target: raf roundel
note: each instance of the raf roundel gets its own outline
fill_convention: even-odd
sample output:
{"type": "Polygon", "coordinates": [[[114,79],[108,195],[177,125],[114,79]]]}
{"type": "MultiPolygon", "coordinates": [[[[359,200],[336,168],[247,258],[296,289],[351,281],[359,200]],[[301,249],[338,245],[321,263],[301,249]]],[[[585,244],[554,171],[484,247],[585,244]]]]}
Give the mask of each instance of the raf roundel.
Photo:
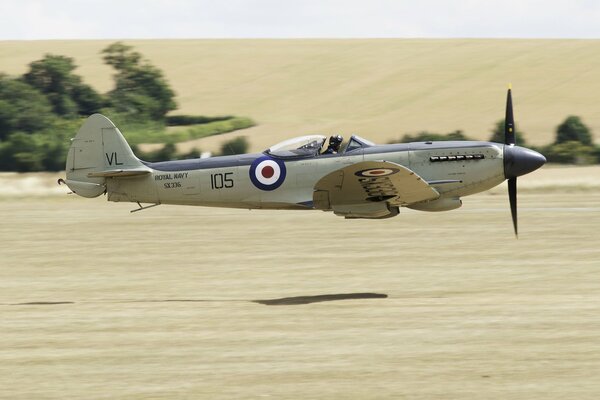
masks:
{"type": "Polygon", "coordinates": [[[253,184],[259,189],[267,191],[275,190],[283,184],[286,176],[286,168],[284,162],[265,156],[256,159],[251,165],[249,172],[250,178],[253,184]]]}
{"type": "Polygon", "coordinates": [[[355,175],[365,177],[382,177],[392,175],[400,171],[396,168],[377,168],[375,169],[368,169],[359,171],[355,173],[355,175]]]}

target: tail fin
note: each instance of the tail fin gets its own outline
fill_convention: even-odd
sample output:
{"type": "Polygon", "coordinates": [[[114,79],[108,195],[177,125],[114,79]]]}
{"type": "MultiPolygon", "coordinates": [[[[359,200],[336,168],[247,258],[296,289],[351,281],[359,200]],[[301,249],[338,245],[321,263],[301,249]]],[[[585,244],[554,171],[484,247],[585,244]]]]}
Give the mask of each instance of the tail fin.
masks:
{"type": "Polygon", "coordinates": [[[79,130],[72,142],[67,158],[66,169],[66,183],[72,191],[84,197],[96,197],[106,191],[106,177],[141,175],[152,171],[142,163],[134,154],[118,128],[106,117],[100,114],[92,114],[85,122],[79,130]]]}

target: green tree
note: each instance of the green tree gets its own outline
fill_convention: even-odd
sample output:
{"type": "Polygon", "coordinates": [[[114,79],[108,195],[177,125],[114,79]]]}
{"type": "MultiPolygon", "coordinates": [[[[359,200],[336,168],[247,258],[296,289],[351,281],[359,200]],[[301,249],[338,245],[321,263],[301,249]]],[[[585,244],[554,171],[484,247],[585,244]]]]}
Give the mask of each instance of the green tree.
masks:
{"type": "Polygon", "coordinates": [[[555,144],[565,143],[571,141],[575,141],[587,146],[593,146],[591,130],[582,122],[580,117],[576,116],[568,116],[562,124],[557,127],[555,144]]]}
{"type": "Polygon", "coordinates": [[[0,143],[0,169],[20,172],[37,171],[43,170],[43,163],[40,156],[41,150],[34,139],[32,139],[32,135],[22,132],[14,132],[6,140],[0,143]]]}
{"type": "Polygon", "coordinates": [[[16,79],[0,74],[0,140],[6,138],[10,133],[18,131],[30,133],[43,129],[49,125],[55,118],[50,104],[45,96],[37,90],[26,83],[16,79]]]}
{"type": "Polygon", "coordinates": [[[155,161],[168,161],[177,159],[177,154],[176,147],[174,143],[166,143],[161,149],[156,152],[155,161]]]}
{"type": "Polygon", "coordinates": [[[88,115],[99,111],[103,105],[103,98],[89,86],[82,82],[81,77],[72,73],[76,68],[73,58],[57,55],[48,54],[42,59],[31,63],[29,71],[23,75],[23,80],[30,85],[46,95],[52,105],[54,113],[60,116],[69,118],[79,115],[88,115]]]}
{"type": "Polygon", "coordinates": [[[182,153],[179,158],[182,159],[193,159],[200,158],[202,153],[198,148],[195,147],[190,150],[190,151],[186,153],[182,153]]]}
{"type": "Polygon", "coordinates": [[[225,142],[221,146],[220,155],[229,155],[242,154],[247,153],[249,147],[249,143],[246,137],[240,136],[225,142]]]}
{"type": "Polygon", "coordinates": [[[118,111],[143,118],[149,117],[155,120],[163,120],[168,112],[177,108],[174,99],[175,95],[160,70],[152,65],[146,60],[142,60],[141,54],[137,52],[130,46],[118,42],[110,45],[102,51],[105,62],[116,70],[115,81],[115,87],[109,94],[112,106],[118,111]]]}
{"type": "Polygon", "coordinates": [[[78,107],[78,113],[83,116],[87,116],[99,112],[105,104],[105,99],[90,86],[82,83],[74,87],[71,93],[71,97],[78,107]]]}
{"type": "Polygon", "coordinates": [[[81,124],[81,120],[77,119],[57,119],[45,129],[32,135],[32,138],[40,149],[40,156],[44,171],[60,171],[65,169],[65,164],[69,147],[71,143],[70,139],[74,137],[81,124]]]}
{"type": "Polygon", "coordinates": [[[64,170],[66,157],[70,143],[69,138],[73,137],[80,124],[79,120],[54,119],[52,123],[35,133],[14,132],[0,142],[0,170],[25,172],[34,171],[57,171],[64,170]]]}
{"type": "Polygon", "coordinates": [[[133,51],[133,47],[120,42],[116,42],[103,49],[104,59],[105,63],[113,67],[118,72],[131,70],[137,67],[143,59],[141,55],[138,51],[133,51]]]}
{"type": "Polygon", "coordinates": [[[152,162],[170,161],[180,159],[182,158],[177,155],[176,147],[174,143],[166,143],[160,149],[153,151],[145,152],[140,149],[137,145],[131,145],[131,149],[136,156],[145,161],[152,162]]]}
{"type": "Polygon", "coordinates": [[[595,145],[594,147],[593,156],[594,154],[595,163],[600,164],[600,145],[595,145]]]}
{"type": "MultiPolygon", "coordinates": [[[[496,122],[492,135],[489,140],[491,142],[504,143],[505,139],[505,120],[501,120],[496,122]]],[[[525,147],[527,146],[527,141],[525,140],[524,133],[517,128],[515,132],[515,140],[517,145],[525,147]]]]}

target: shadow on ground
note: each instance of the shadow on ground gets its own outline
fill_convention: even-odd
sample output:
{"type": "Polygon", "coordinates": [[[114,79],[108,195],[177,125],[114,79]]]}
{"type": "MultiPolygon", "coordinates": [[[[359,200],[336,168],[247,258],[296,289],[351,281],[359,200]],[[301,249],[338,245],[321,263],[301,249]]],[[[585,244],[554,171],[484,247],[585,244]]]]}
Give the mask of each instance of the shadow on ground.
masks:
{"type": "Polygon", "coordinates": [[[361,299],[388,298],[387,294],[371,293],[348,293],[344,294],[332,294],[309,296],[286,297],[277,299],[259,300],[253,300],[253,302],[265,305],[300,305],[321,302],[344,300],[361,299]]]}
{"type": "MultiPolygon", "coordinates": [[[[307,296],[284,297],[275,299],[253,300],[239,300],[183,299],[130,300],[88,301],[81,301],[80,303],[148,303],[184,302],[249,302],[272,306],[279,305],[302,305],[321,302],[362,299],[368,299],[387,298],[388,294],[372,293],[345,293],[341,294],[331,294],[307,296]]],[[[19,306],[59,305],[76,304],[79,302],[69,301],[36,301],[34,302],[28,302],[4,304],[4,305],[19,306]]]]}

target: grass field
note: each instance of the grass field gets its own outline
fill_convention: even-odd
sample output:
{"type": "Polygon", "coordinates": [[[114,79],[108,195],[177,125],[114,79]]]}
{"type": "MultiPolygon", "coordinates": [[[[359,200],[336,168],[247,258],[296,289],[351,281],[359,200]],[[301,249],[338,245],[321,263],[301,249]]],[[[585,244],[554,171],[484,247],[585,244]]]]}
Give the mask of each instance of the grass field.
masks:
{"type": "MultiPolygon", "coordinates": [[[[324,399],[596,399],[600,397],[600,167],[547,167],[519,179],[520,239],[514,240],[505,186],[465,199],[462,209],[444,213],[423,213],[405,209],[398,218],[379,221],[349,221],[321,212],[274,212],[163,206],[130,215],[134,206],[66,195],[67,188],[55,185],[60,174],[0,174],[0,399],[324,399]]],[[[186,41],[128,41],[165,71],[179,96],[182,113],[249,116],[260,125],[244,131],[256,151],[291,136],[317,132],[357,133],[379,142],[422,129],[441,131],[460,129],[477,138],[486,139],[493,124],[503,116],[505,83],[513,81],[517,122],[534,144],[550,142],[554,127],[569,114],[576,114],[600,133],[600,41],[505,40],[190,40],[186,41]]],[[[27,63],[49,52],[75,57],[85,80],[104,92],[110,88],[110,70],[102,64],[98,53],[109,41],[0,42],[1,71],[17,74],[24,72],[27,63]]],[[[236,133],[185,144],[212,151],[236,133]]]]}
{"type": "Polygon", "coordinates": [[[600,222],[600,168],[546,168],[520,180],[520,240],[514,240],[505,191],[468,197],[462,209],[445,213],[423,213],[407,210],[395,219],[379,221],[347,221],[322,212],[271,212],[165,206],[130,215],[132,205],[108,203],[103,198],[91,200],[33,188],[53,185],[56,175],[1,175],[0,224],[0,399],[126,398],[275,399],[399,399],[596,399],[600,394],[600,253],[598,229],[600,222]]]}
{"type": "MultiPolygon", "coordinates": [[[[538,145],[552,142],[555,127],[569,114],[579,115],[594,131],[597,139],[600,133],[600,40],[170,40],[127,41],[163,70],[177,93],[182,113],[195,114],[248,116],[260,125],[249,130],[201,140],[181,146],[184,151],[195,145],[205,150],[216,150],[221,142],[242,134],[249,135],[254,150],[262,150],[286,138],[311,133],[357,133],[382,144],[407,132],[426,130],[444,132],[459,129],[476,138],[487,139],[495,122],[503,118],[506,83],[512,82],[515,94],[515,113],[518,127],[525,132],[529,141],[538,145]]],[[[85,80],[104,93],[111,88],[111,70],[103,64],[99,53],[110,41],[33,41],[29,42],[0,42],[1,71],[13,74],[24,73],[28,63],[48,52],[74,57],[85,80]]]]}

